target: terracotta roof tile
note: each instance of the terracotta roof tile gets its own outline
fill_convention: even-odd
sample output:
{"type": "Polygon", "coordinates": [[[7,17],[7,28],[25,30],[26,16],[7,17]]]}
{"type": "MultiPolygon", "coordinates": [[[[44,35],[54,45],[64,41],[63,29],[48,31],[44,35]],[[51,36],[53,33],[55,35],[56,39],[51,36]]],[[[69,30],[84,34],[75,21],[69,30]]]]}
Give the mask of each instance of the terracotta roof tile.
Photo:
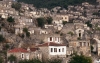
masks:
{"type": "Polygon", "coordinates": [[[49,46],[67,46],[63,44],[60,44],[52,42],[48,42],[43,44],[37,45],[37,47],[49,46]]]}
{"type": "Polygon", "coordinates": [[[22,48],[15,48],[13,49],[12,49],[7,52],[12,53],[22,52],[27,53],[28,51],[22,48]]]}

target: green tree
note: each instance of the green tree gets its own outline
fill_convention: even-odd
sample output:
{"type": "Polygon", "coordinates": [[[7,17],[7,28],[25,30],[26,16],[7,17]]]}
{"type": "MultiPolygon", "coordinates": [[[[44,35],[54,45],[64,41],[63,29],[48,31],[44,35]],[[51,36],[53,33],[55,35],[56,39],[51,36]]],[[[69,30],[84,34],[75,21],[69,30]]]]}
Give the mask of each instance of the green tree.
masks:
{"type": "Polygon", "coordinates": [[[11,55],[8,57],[8,61],[10,61],[12,63],[12,62],[16,62],[17,58],[13,55],[11,55]]]}
{"type": "Polygon", "coordinates": [[[92,59],[89,57],[83,55],[79,55],[75,54],[75,56],[74,54],[69,62],[70,63],[92,63],[92,59]]]}
{"type": "Polygon", "coordinates": [[[0,36],[0,42],[6,41],[5,40],[5,39],[1,34],[0,36]]]}
{"type": "Polygon", "coordinates": [[[62,63],[62,60],[60,59],[52,59],[48,60],[48,63],[62,63]]]}
{"type": "Polygon", "coordinates": [[[64,25],[68,22],[65,21],[64,20],[62,24],[64,25]]]}
{"type": "Polygon", "coordinates": [[[18,62],[20,63],[44,63],[38,59],[33,59],[31,60],[22,60],[18,62]]]}
{"type": "Polygon", "coordinates": [[[28,29],[27,28],[23,28],[23,32],[26,32],[24,33],[28,32],[28,29]]]}
{"type": "Polygon", "coordinates": [[[11,16],[7,18],[7,21],[10,22],[14,22],[14,18],[12,18],[11,16]]]}
{"type": "Polygon", "coordinates": [[[0,57],[0,63],[3,63],[3,59],[4,58],[0,57]]]}
{"type": "Polygon", "coordinates": [[[88,21],[84,24],[87,24],[88,27],[92,28],[92,25],[90,21],[88,21]]]}
{"type": "Polygon", "coordinates": [[[46,22],[45,18],[41,17],[36,19],[38,24],[38,27],[44,28],[43,27],[46,22]]]}
{"type": "Polygon", "coordinates": [[[63,8],[66,8],[67,10],[67,6],[70,5],[75,5],[83,3],[81,2],[85,2],[94,3],[92,4],[96,3],[96,0],[33,0],[35,1],[31,0],[18,0],[18,2],[24,2],[30,4],[34,4],[34,6],[36,6],[38,8],[46,8],[51,9],[55,7],[59,6],[63,8]],[[45,2],[45,3],[44,4],[44,2],[45,2]]]}
{"type": "Polygon", "coordinates": [[[14,3],[10,6],[13,8],[18,11],[20,10],[21,6],[21,4],[19,3],[14,3]]]}
{"type": "Polygon", "coordinates": [[[30,32],[26,32],[26,36],[29,37],[30,37],[30,32]]]}
{"type": "Polygon", "coordinates": [[[27,37],[30,37],[30,31],[29,33],[27,28],[23,28],[23,32],[25,33],[27,37]]]}
{"type": "Polygon", "coordinates": [[[47,19],[46,20],[48,24],[52,24],[53,19],[51,18],[53,17],[47,17],[47,19]]]}
{"type": "Polygon", "coordinates": [[[72,37],[74,34],[74,33],[70,31],[66,34],[70,34],[72,37]]]}

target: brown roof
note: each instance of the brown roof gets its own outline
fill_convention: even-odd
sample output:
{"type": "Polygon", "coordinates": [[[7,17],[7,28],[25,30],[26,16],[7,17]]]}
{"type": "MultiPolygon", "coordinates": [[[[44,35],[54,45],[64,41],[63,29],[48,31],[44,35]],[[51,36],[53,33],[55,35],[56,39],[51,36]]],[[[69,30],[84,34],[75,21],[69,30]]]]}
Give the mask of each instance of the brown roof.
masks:
{"type": "Polygon", "coordinates": [[[15,53],[20,52],[27,53],[28,51],[22,48],[16,48],[9,50],[8,53],[15,53]]]}
{"type": "Polygon", "coordinates": [[[33,52],[39,49],[37,48],[30,48],[30,51],[34,51],[33,52]]]}
{"type": "Polygon", "coordinates": [[[67,46],[63,44],[60,44],[52,42],[48,42],[46,43],[42,43],[44,44],[37,45],[37,47],[41,47],[50,46],[67,46]]]}

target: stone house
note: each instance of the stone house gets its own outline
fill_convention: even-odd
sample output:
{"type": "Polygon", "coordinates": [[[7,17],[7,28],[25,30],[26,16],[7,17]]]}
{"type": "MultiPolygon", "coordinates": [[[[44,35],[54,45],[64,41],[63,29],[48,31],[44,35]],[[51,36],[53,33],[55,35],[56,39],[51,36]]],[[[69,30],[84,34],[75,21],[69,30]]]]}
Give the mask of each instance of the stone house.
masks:
{"type": "Polygon", "coordinates": [[[54,18],[53,16],[53,20],[59,20],[57,21],[61,20],[64,21],[69,22],[69,16],[66,14],[57,14],[54,18]]]}
{"type": "Polygon", "coordinates": [[[55,42],[46,42],[48,43],[44,43],[36,46],[42,51],[43,55],[43,60],[45,61],[49,59],[58,58],[66,58],[66,45],[54,43],[55,42]]]}
{"type": "Polygon", "coordinates": [[[22,48],[15,48],[10,50],[7,52],[7,56],[8,58],[11,54],[12,55],[16,56],[18,60],[20,60],[29,59],[29,55],[28,51],[22,48]]]}
{"type": "Polygon", "coordinates": [[[11,55],[17,56],[16,57],[18,61],[21,60],[28,59],[26,60],[33,59],[38,59],[42,61],[42,55],[41,51],[37,48],[29,48],[25,49],[21,48],[16,48],[9,50],[7,53],[7,57],[9,57],[11,55]]]}
{"type": "Polygon", "coordinates": [[[98,57],[100,54],[100,40],[98,38],[94,38],[95,41],[96,39],[96,44],[93,45],[93,48],[96,50],[93,52],[97,52],[98,57]]]}
{"type": "Polygon", "coordinates": [[[50,42],[59,43],[59,44],[63,43],[59,34],[49,34],[45,35],[45,36],[43,41],[46,42],[50,42]]]}
{"type": "Polygon", "coordinates": [[[75,41],[70,41],[69,43],[69,47],[70,47],[74,48],[73,51],[79,53],[77,54],[81,54],[91,56],[90,41],[86,40],[75,40],[77,41],[73,40],[75,41]]]}

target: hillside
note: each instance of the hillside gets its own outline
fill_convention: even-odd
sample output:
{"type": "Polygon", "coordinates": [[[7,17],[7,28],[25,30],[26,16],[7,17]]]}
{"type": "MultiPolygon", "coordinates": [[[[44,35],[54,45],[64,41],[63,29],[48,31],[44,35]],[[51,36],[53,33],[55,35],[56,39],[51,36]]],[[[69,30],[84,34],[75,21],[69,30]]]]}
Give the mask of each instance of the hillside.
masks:
{"type": "Polygon", "coordinates": [[[67,8],[68,5],[72,5],[81,4],[83,2],[96,3],[96,0],[18,0],[18,2],[22,2],[30,4],[34,4],[35,7],[40,8],[46,8],[50,9],[57,6],[60,6],[64,8],[67,8]]]}

